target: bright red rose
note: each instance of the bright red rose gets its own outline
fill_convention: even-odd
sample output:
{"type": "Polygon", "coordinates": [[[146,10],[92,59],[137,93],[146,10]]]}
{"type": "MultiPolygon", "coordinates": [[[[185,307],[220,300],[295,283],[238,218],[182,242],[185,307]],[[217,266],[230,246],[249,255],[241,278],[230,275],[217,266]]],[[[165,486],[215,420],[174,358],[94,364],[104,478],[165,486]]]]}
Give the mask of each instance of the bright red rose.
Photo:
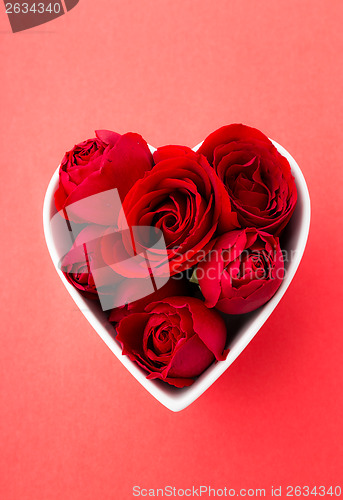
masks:
{"type": "MultiPolygon", "coordinates": [[[[167,146],[158,149],[154,154],[155,167],[149,172],[131,188],[123,203],[123,218],[119,222],[119,227],[126,228],[126,220],[129,226],[149,226],[154,227],[162,231],[168,253],[164,266],[160,258],[156,258],[160,275],[167,274],[166,270],[170,271],[172,275],[195,265],[209,250],[213,244],[213,236],[238,227],[237,216],[231,212],[230,200],[223,184],[208,163],[205,157],[194,152],[189,148],[178,146],[167,146]]],[[[153,256],[150,251],[149,258],[153,263],[153,256]]]]}
{"type": "Polygon", "coordinates": [[[232,209],[237,212],[239,221],[243,227],[256,227],[273,234],[279,234],[288,222],[294,210],[297,199],[297,192],[295,182],[287,159],[280,154],[268,138],[259,130],[240,124],[232,124],[221,128],[209,135],[199,149],[199,153],[205,155],[225,185],[232,203],[232,209]]]}
{"type": "Polygon", "coordinates": [[[228,352],[225,348],[227,335],[224,321],[216,311],[207,309],[203,302],[197,299],[188,297],[171,297],[151,304],[145,308],[145,312],[139,313],[133,313],[122,319],[117,327],[118,333],[116,339],[121,343],[124,353],[148,372],[147,379],[160,379],[177,387],[189,386],[214,360],[225,360],[228,352]]]}
{"type": "Polygon", "coordinates": [[[94,224],[90,224],[80,231],[76,237],[73,245],[69,251],[61,260],[60,267],[68,281],[86,297],[94,299],[105,295],[110,297],[117,289],[117,285],[125,278],[118,274],[109,266],[103,260],[101,250],[101,242],[105,233],[105,228],[94,224]]]}
{"type": "Polygon", "coordinates": [[[128,254],[123,244],[123,232],[113,231],[113,228],[93,224],[89,224],[80,231],[68,252],[61,258],[60,267],[69,282],[85,296],[89,298],[99,298],[103,309],[111,311],[109,320],[115,323],[132,312],[141,312],[149,304],[167,297],[191,294],[193,285],[181,274],[172,278],[154,279],[151,275],[144,257],[138,260],[131,260],[135,255],[132,247],[132,254],[128,254]],[[104,258],[104,250],[111,249],[111,259],[109,264],[104,258]],[[145,263],[145,268],[141,266],[145,263]]]}
{"type": "MultiPolygon", "coordinates": [[[[62,211],[70,205],[93,195],[113,189],[118,189],[120,200],[124,200],[126,194],[136,181],[144,176],[145,172],[151,169],[153,162],[151,153],[145,141],[139,134],[129,133],[122,135],[108,131],[97,131],[95,139],[85,141],[77,145],[63,157],[59,172],[59,185],[55,195],[55,204],[58,211],[62,211]]],[[[117,223],[118,211],[111,206],[111,199],[108,204],[100,200],[98,209],[86,210],[77,214],[77,220],[68,210],[63,214],[67,218],[73,219],[77,222],[90,222],[107,225],[117,223]]]]}
{"type": "Polygon", "coordinates": [[[283,257],[278,238],[254,228],[248,228],[243,230],[233,231],[223,235],[218,239],[213,249],[203,262],[199,263],[196,274],[202,294],[205,298],[205,304],[209,307],[214,307],[227,314],[238,314],[250,312],[265,304],[275,293],[281,284],[284,276],[284,266],[283,257]]]}

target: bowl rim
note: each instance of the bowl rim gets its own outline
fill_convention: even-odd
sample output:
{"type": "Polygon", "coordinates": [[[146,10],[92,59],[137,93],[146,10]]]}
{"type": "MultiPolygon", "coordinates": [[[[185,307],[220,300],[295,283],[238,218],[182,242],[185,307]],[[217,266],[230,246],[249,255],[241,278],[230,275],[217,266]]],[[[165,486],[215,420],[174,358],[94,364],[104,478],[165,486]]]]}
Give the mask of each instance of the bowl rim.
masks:
{"type": "MultiPolygon", "coordinates": [[[[300,222],[299,234],[295,257],[291,262],[281,286],[270,300],[258,310],[258,313],[236,344],[230,351],[226,360],[218,362],[210,367],[189,387],[175,390],[165,384],[146,379],[146,373],[125,355],[123,355],[119,344],[113,337],[113,328],[108,321],[104,322],[96,314],[96,310],[92,311],[86,300],[67,280],[55,263],[59,261],[50,226],[51,211],[55,192],[58,184],[59,170],[59,165],[51,178],[46,191],[43,207],[43,226],[46,243],[55,268],[64,285],[80,310],[97,333],[117,358],[146,390],[165,407],[174,412],[180,411],[186,408],[205,392],[231,365],[248,345],[274,310],[289,286],[296,272],[302,258],[308,238],[311,214],[311,207],[309,193],[303,173],[295,160],[286,149],[275,141],[270,139],[281,155],[285,156],[289,162],[296,183],[298,196],[298,203],[302,203],[302,216],[300,222]]],[[[201,146],[202,142],[193,148],[195,152],[201,146]]],[[[157,149],[149,145],[149,149],[153,152],[157,149]]]]}

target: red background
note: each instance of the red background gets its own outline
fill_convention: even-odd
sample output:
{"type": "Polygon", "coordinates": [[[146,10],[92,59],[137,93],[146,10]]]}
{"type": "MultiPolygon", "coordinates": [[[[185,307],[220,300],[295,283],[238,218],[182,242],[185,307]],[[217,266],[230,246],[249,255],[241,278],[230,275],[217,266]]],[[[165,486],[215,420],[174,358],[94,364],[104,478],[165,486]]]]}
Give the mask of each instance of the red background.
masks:
{"type": "Polygon", "coordinates": [[[0,6],[1,93],[0,137],[2,234],[1,241],[1,294],[0,500],[86,500],[131,499],[133,485],[157,488],[169,484],[179,487],[204,484],[220,487],[248,488],[293,485],[342,485],[343,343],[341,323],[342,281],[342,169],[343,1],[237,0],[128,0],[124,2],[81,0],[74,10],[47,25],[12,35],[4,7],[0,6]],[[199,400],[177,415],[162,407],[126,371],[78,311],[57,276],[45,246],[42,227],[42,205],[46,187],[65,150],[92,134],[95,128],[140,132],[150,144],[182,143],[193,146],[219,126],[238,121],[255,126],[287,148],[299,163],[309,186],[312,205],[312,221],[308,245],[296,277],[276,310],[238,360],[199,400]]]}

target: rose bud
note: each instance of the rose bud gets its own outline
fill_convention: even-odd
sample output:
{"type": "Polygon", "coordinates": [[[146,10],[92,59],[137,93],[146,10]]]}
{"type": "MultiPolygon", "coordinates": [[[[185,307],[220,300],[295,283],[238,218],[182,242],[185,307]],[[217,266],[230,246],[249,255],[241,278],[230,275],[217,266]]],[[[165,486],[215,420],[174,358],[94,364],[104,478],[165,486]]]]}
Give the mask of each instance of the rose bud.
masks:
{"type": "Polygon", "coordinates": [[[207,309],[203,302],[198,299],[187,297],[170,297],[146,306],[144,313],[133,313],[121,320],[117,327],[117,340],[122,344],[123,354],[128,355],[131,360],[136,362],[149,373],[147,379],[160,379],[177,387],[189,386],[214,360],[225,360],[228,352],[225,348],[227,335],[224,321],[216,311],[207,309]]]}
{"type": "Polygon", "coordinates": [[[213,249],[197,267],[196,276],[207,307],[214,307],[227,314],[238,314],[250,312],[265,304],[275,293],[281,284],[284,276],[284,265],[282,252],[277,237],[253,228],[229,232],[219,237],[213,249]]]}
{"type": "MultiPolygon", "coordinates": [[[[164,266],[158,259],[158,273],[174,275],[195,265],[209,251],[213,244],[212,238],[216,232],[224,232],[239,227],[236,214],[231,212],[230,200],[224,186],[208,163],[205,157],[194,152],[189,148],[178,146],[166,146],[157,150],[154,154],[155,167],[149,172],[132,187],[125,199],[123,205],[122,219],[119,219],[119,227],[134,226],[150,226],[162,231],[166,245],[167,253],[164,266]]],[[[152,263],[154,259],[151,251],[148,257],[152,263]]]]}
{"type": "Polygon", "coordinates": [[[55,206],[58,211],[63,211],[64,217],[79,222],[90,222],[107,225],[117,223],[118,210],[114,210],[110,203],[104,203],[100,200],[98,210],[88,210],[82,208],[78,210],[77,217],[67,208],[72,204],[96,194],[113,189],[117,189],[121,201],[135,182],[144,176],[145,172],[151,169],[153,162],[151,153],[145,141],[139,134],[131,133],[121,135],[114,132],[101,130],[96,132],[96,138],[85,141],[77,145],[70,151],[65,154],[59,169],[59,184],[55,194],[55,206]]]}
{"type": "Polygon", "coordinates": [[[240,124],[232,124],[219,129],[206,138],[199,150],[214,167],[219,177],[225,185],[231,199],[232,209],[237,212],[239,221],[243,227],[257,227],[272,234],[279,234],[288,222],[294,210],[297,199],[297,190],[290,166],[286,158],[281,155],[269,139],[259,130],[240,124]]]}

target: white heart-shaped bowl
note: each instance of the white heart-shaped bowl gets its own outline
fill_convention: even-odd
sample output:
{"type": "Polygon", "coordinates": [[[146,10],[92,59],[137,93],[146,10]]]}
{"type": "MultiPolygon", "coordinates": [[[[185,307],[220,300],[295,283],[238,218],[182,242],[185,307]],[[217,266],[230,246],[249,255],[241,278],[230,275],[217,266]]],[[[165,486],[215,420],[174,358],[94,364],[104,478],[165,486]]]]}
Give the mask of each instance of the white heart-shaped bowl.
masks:
{"type": "MultiPolygon", "coordinates": [[[[253,338],[276,307],[287,289],[294,276],[302,257],[306,244],[310,223],[310,199],[306,183],[300,168],[292,157],[284,148],[274,141],[272,141],[280,153],[288,159],[296,182],[298,198],[294,213],[281,238],[281,248],[287,251],[288,260],[285,264],[286,270],[285,277],[279,289],[269,302],[255,311],[244,315],[229,317],[232,325],[230,339],[228,343],[230,350],[226,360],[211,365],[191,386],[180,389],[171,386],[159,380],[147,380],[145,372],[125,355],[122,355],[121,346],[115,339],[115,332],[106,315],[96,303],[83,297],[66,279],[56,264],[59,258],[50,223],[51,217],[56,211],[54,205],[54,193],[58,185],[58,167],[48,186],[44,202],[43,213],[43,221],[46,243],[57,272],[66,288],[76,304],[98,334],[119,360],[146,390],[165,406],[175,412],[179,411],[187,407],[209,388],[236,359],[253,338]]],[[[194,148],[195,152],[201,145],[200,144],[194,148]]],[[[153,153],[155,148],[149,147],[153,153]]]]}

